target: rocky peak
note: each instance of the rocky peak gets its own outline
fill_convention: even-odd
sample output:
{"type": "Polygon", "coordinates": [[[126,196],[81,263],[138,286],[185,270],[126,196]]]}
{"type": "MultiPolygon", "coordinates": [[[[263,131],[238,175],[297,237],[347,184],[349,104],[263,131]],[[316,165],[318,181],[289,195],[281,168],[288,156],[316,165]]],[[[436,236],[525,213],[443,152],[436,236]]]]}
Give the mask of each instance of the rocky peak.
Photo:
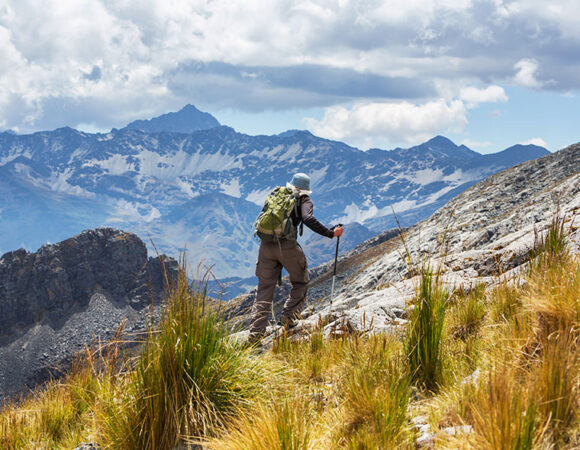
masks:
{"type": "Polygon", "coordinates": [[[128,124],[126,128],[139,130],[150,133],[165,132],[192,133],[196,131],[218,127],[221,125],[215,117],[208,113],[198,110],[195,106],[188,104],[179,111],[169,113],[147,120],[137,120],[128,124]]]}

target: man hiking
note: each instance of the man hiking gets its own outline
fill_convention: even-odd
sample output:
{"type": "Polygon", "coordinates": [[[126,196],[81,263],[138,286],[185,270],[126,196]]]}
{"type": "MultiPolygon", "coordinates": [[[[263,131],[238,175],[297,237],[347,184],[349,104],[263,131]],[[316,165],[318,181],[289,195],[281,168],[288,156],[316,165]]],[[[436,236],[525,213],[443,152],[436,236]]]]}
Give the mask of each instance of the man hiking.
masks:
{"type": "Polygon", "coordinates": [[[340,225],[330,229],[321,224],[313,215],[313,204],[310,198],[310,178],[305,174],[297,172],[286,186],[277,188],[270,194],[256,223],[256,233],[261,239],[256,270],[258,281],[258,287],[252,310],[252,320],[248,342],[257,343],[263,336],[267,326],[276,286],[281,278],[282,266],[287,270],[292,286],[289,298],[284,305],[278,324],[290,328],[296,325],[296,321],[305,302],[309,279],[306,257],[297,240],[299,224],[302,236],[302,223],[318,234],[331,238],[341,236],[344,230],[340,225]]]}

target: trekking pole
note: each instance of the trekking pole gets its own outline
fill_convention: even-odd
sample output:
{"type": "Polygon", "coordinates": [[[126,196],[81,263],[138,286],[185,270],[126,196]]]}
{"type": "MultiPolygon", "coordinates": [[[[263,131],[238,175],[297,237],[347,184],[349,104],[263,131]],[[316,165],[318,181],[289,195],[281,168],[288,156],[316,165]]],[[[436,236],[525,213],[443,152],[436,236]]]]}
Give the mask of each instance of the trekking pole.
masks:
{"type": "MultiPolygon", "coordinates": [[[[337,268],[337,263],[339,247],[340,237],[339,235],[337,238],[334,266],[333,274],[331,290],[330,303],[330,312],[332,312],[332,308],[334,291],[335,283],[337,268]]],[[[337,226],[342,227],[342,224],[338,224],[337,226]]]]}

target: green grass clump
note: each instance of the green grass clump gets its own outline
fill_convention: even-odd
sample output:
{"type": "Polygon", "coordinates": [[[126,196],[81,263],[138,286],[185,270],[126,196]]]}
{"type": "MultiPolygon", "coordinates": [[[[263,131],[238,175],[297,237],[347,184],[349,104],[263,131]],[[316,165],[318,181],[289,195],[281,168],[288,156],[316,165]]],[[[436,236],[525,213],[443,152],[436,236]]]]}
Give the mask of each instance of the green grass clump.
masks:
{"type": "Polygon", "coordinates": [[[260,392],[263,379],[260,362],[237,344],[227,339],[228,331],[219,311],[208,304],[204,291],[190,289],[183,269],[177,283],[170,293],[167,308],[158,331],[151,331],[144,348],[124,388],[121,408],[111,407],[105,416],[105,424],[111,445],[116,447],[140,449],[156,449],[173,448],[185,436],[203,437],[210,435],[230,421],[248,401],[260,392]]]}
{"type": "Polygon", "coordinates": [[[442,358],[442,341],[446,307],[446,303],[449,297],[448,292],[443,288],[439,274],[435,273],[427,266],[420,272],[420,279],[415,298],[411,303],[412,307],[409,318],[410,321],[404,343],[407,358],[412,379],[420,386],[432,391],[436,391],[441,381],[443,363],[442,358]]]}
{"type": "Polygon", "coordinates": [[[530,267],[532,271],[537,268],[543,266],[551,266],[560,264],[568,259],[569,253],[567,242],[565,226],[565,218],[559,214],[555,214],[550,225],[545,233],[541,234],[535,232],[534,245],[529,255],[530,263],[530,267]]]}

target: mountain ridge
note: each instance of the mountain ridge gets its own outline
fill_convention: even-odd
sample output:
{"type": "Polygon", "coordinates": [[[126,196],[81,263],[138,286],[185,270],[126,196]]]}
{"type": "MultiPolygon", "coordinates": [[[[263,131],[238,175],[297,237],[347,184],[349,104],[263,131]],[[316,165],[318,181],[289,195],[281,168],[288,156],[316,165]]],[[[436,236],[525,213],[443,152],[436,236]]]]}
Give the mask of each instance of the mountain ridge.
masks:
{"type": "MultiPolygon", "coordinates": [[[[307,131],[292,131],[272,136],[249,136],[224,125],[189,133],[163,131],[153,133],[127,128],[99,134],[84,133],[68,128],[19,136],[4,133],[0,135],[0,170],[10,179],[18,179],[20,202],[11,202],[9,193],[15,190],[5,182],[0,192],[8,200],[0,214],[0,250],[23,245],[30,249],[39,247],[43,242],[61,239],[87,228],[103,225],[114,225],[152,238],[162,251],[175,255],[185,246],[190,249],[193,264],[209,255],[223,255],[211,262],[219,277],[252,275],[258,243],[252,239],[256,207],[261,208],[266,195],[277,185],[284,185],[296,171],[311,175],[316,216],[325,224],[357,222],[375,234],[395,226],[391,213],[393,207],[405,227],[429,215],[458,192],[490,174],[538,154],[521,151],[512,158],[511,151],[496,158],[468,151],[443,137],[436,137],[426,143],[407,149],[363,151],[340,142],[319,138],[307,131]],[[173,210],[177,210],[194,198],[201,204],[205,195],[221,193],[240,200],[236,204],[245,222],[233,222],[217,208],[205,209],[209,215],[198,221],[193,214],[176,222],[173,210]],[[206,223],[215,223],[225,234],[216,238],[222,245],[210,247],[200,234],[206,223]],[[18,225],[26,215],[37,218],[21,230],[18,225]],[[41,226],[42,222],[56,225],[52,228],[41,226]]],[[[322,263],[324,256],[314,249],[309,256],[313,264],[322,263]]]]}

